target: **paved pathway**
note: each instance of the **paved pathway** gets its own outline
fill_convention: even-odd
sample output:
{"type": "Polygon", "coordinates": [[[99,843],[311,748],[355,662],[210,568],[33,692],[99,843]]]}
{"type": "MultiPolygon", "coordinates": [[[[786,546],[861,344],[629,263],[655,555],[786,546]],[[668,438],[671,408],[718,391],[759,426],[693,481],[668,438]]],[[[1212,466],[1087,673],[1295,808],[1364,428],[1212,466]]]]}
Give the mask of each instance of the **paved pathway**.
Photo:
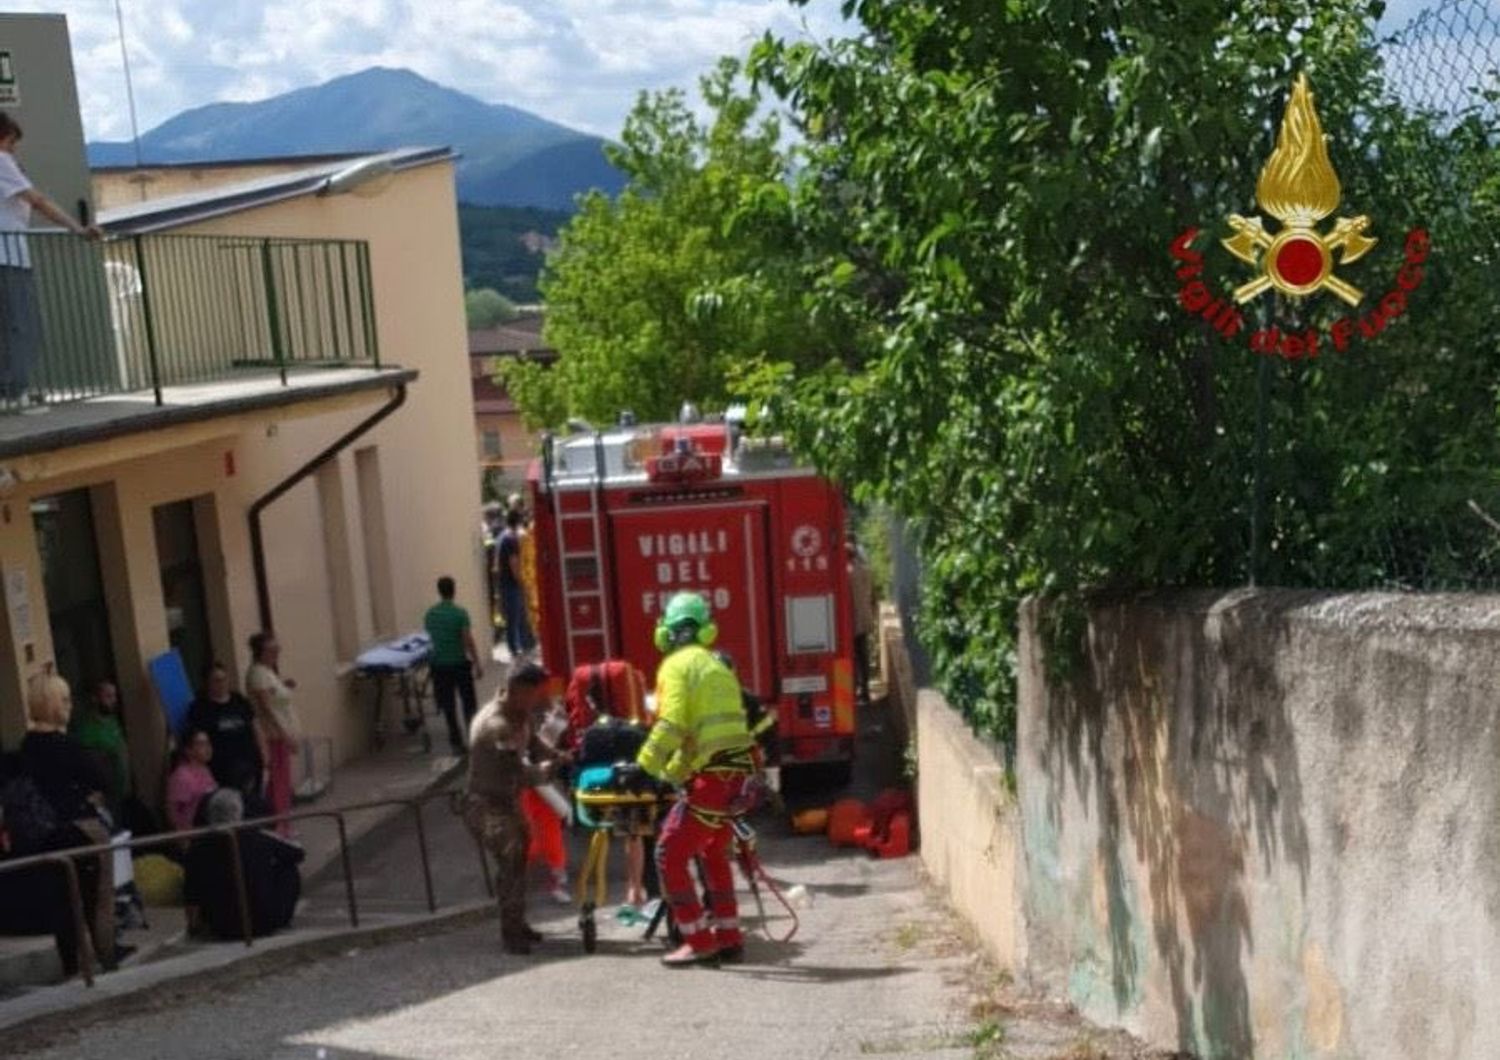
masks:
{"type": "MultiPolygon", "coordinates": [[[[746,965],[718,970],[670,971],[658,965],[659,947],[615,922],[604,923],[599,953],[583,955],[570,911],[536,902],[537,923],[553,937],[530,959],[501,954],[494,921],[295,965],[256,979],[226,971],[195,987],[154,997],[140,1014],[95,1023],[24,1056],[41,1058],[315,1060],[463,1060],[482,1057],[690,1058],[732,1057],[738,1060],[860,1057],[1025,1057],[1040,1060],[1097,1060],[1140,1055],[1126,1042],[1092,1033],[1065,1013],[1016,1002],[973,955],[920,880],[915,860],[884,862],[829,851],[821,840],[781,838],[766,843],[772,874],[808,887],[813,897],[795,941],[784,946],[753,936],[746,965]]],[[[783,932],[787,921],[773,918],[770,926],[783,932]]]]}
{"type": "Polygon", "coordinates": [[[567,911],[538,905],[540,926],[558,934],[528,960],[500,953],[494,922],[306,964],[257,981],[220,981],[160,1002],[162,1009],[93,1026],[35,1055],[45,1057],[162,1058],[385,1058],[389,1060],[463,1060],[470,1057],[735,1057],[740,1058],[839,1057],[898,1051],[905,1055],[968,1055],[963,992],[949,983],[969,967],[961,951],[910,943],[933,935],[940,924],[916,879],[913,863],[875,863],[856,857],[804,861],[813,840],[778,845],[775,871],[813,887],[814,900],[797,941],[784,948],[756,938],[746,964],[733,970],[672,972],[656,963],[660,948],[614,922],[604,924],[599,954],[583,955],[567,911]]]}
{"type": "MultiPolygon", "coordinates": [[[[462,1060],[497,1057],[671,1060],[678,1057],[784,1060],[861,1057],[1099,1060],[1145,1056],[1126,1039],[1095,1033],[1059,1007],[1022,999],[980,961],[922,880],[916,858],[878,863],[856,853],[833,851],[822,838],[796,838],[767,821],[761,840],[768,868],[778,880],[807,887],[812,897],[795,941],[783,946],[754,933],[745,965],[717,970],[670,971],[659,965],[660,946],[609,918],[602,920],[599,953],[583,954],[573,913],[534,893],[531,919],[550,936],[531,959],[503,955],[494,919],[374,947],[341,948],[332,956],[302,958],[265,974],[252,965],[220,969],[186,986],[150,991],[133,1014],[93,1019],[46,1041],[26,1033],[15,1056],[120,1060],[462,1060]]],[[[363,919],[375,923],[423,909],[421,868],[408,817],[380,826],[356,845],[354,859],[363,919]]],[[[446,908],[484,894],[478,858],[458,819],[438,802],[425,815],[439,901],[446,908]]],[[[298,923],[305,931],[342,926],[343,880],[327,873],[309,883],[298,923]]],[[[782,935],[789,922],[775,909],[768,926],[782,935]]],[[[742,893],[743,910],[756,924],[754,904],[742,893]]]]}

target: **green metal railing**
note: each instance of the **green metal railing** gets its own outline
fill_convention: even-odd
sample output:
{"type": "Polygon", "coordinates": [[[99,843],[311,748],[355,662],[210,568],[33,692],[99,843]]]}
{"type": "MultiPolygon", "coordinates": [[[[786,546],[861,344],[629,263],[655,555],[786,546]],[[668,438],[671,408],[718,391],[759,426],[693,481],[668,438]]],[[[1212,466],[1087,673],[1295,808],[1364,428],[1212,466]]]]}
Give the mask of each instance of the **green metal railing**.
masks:
{"type": "Polygon", "coordinates": [[[322,367],[377,366],[379,361],[367,242],[196,235],[133,235],[92,242],[63,232],[0,233],[0,411],[114,394],[148,392],[161,405],[164,387],[222,382],[272,373],[285,385],[289,371],[322,367]]]}

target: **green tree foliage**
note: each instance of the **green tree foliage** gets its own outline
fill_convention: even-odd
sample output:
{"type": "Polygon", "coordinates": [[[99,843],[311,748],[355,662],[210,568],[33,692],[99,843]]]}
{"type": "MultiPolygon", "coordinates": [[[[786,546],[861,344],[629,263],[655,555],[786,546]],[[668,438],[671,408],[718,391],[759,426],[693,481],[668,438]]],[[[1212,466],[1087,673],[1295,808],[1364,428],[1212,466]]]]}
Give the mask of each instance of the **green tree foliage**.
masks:
{"type": "Polygon", "coordinates": [[[465,292],[465,309],[467,325],[470,330],[488,328],[514,319],[517,314],[516,305],[493,289],[484,288],[465,292]]]}
{"type": "MultiPolygon", "coordinates": [[[[997,736],[1011,734],[1018,604],[1031,593],[1053,597],[1054,644],[1065,645],[1085,594],[1160,586],[1242,584],[1252,571],[1265,584],[1338,587],[1446,585],[1500,574],[1495,535],[1466,503],[1500,512],[1500,368],[1495,131],[1475,120],[1443,126],[1411,113],[1385,93],[1372,31],[1382,5],[1351,0],[1142,0],[1106,5],[1047,0],[847,0],[862,33],[827,45],[762,41],[748,70],[780,97],[806,139],[791,195],[742,187],[741,199],[773,201],[784,215],[760,220],[796,232],[809,313],[840,322],[851,346],[813,366],[768,354],[740,379],[774,424],[833,475],[921,524],[927,595],[922,631],[951,699],[997,736]],[[1295,72],[1309,74],[1349,214],[1369,214],[1381,244],[1346,274],[1366,288],[1365,313],[1393,286],[1407,229],[1430,228],[1435,246],[1423,286],[1379,340],[1297,362],[1256,356],[1241,339],[1229,344],[1181,311],[1169,244],[1183,230],[1198,226],[1208,282],[1220,293],[1251,277],[1219,244],[1229,213],[1259,214],[1253,195],[1295,72]]],[[[1263,302],[1277,322],[1322,327],[1348,310],[1326,294],[1297,304],[1263,302]]]]}
{"type": "Polygon", "coordinates": [[[727,59],[700,84],[711,118],[699,121],[679,91],[642,96],[627,121],[618,147],[610,149],[611,161],[628,176],[628,186],[617,199],[591,194],[565,229],[543,277],[542,289],[548,307],[545,338],[561,357],[554,367],[523,363],[505,366],[505,383],[533,424],[555,424],[570,415],[607,423],[625,408],[645,419],[671,418],[685,399],[711,410],[727,401],[726,376],[730,366],[756,356],[796,364],[807,351],[827,351],[830,342],[803,304],[798,262],[786,250],[796,242],[787,226],[788,166],[778,119],[761,115],[759,100],[740,85],[738,64],[727,59]]]}

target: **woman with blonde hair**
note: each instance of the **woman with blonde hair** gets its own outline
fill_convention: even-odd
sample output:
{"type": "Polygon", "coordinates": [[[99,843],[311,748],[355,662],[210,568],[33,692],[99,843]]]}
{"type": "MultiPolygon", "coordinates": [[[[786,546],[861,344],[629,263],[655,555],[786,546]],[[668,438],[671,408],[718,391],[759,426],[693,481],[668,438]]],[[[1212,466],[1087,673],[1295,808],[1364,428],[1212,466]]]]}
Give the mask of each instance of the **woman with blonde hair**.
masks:
{"type": "MultiPolygon", "coordinates": [[[[111,837],[101,814],[107,782],[95,759],[66,733],[73,708],[69,683],[53,673],[41,673],[29,679],[26,706],[28,729],[19,751],[19,769],[38,796],[26,810],[31,820],[12,830],[31,836],[35,849],[17,851],[23,854],[108,843],[111,837]]],[[[112,858],[106,854],[77,859],[84,911],[95,953],[103,966],[112,968],[117,959],[114,931],[114,891],[112,858]]],[[[36,880],[38,896],[45,895],[64,970],[76,972],[78,941],[62,880],[56,869],[44,869],[47,878],[36,880]]],[[[7,805],[8,818],[14,810],[7,805]]]]}

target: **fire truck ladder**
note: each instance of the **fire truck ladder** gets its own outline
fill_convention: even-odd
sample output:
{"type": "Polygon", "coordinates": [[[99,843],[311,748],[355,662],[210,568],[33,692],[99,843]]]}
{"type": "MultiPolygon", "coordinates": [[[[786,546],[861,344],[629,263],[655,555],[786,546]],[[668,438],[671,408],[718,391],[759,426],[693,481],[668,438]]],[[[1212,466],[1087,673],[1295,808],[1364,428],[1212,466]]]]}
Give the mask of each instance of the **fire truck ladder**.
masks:
{"type": "Polygon", "coordinates": [[[552,490],[553,507],[563,574],[563,623],[569,658],[569,673],[579,664],[581,642],[595,637],[603,640],[605,659],[614,657],[606,605],[604,549],[601,503],[605,472],[602,436],[595,432],[595,466],[588,494],[588,511],[565,511],[562,502],[563,491],[552,490]],[[566,533],[566,524],[587,525],[586,547],[569,549],[569,540],[578,545],[578,533],[566,533]],[[593,575],[588,587],[575,587],[575,572],[581,567],[592,567],[593,575]],[[581,613],[585,616],[575,623],[575,617],[581,613]]]}

